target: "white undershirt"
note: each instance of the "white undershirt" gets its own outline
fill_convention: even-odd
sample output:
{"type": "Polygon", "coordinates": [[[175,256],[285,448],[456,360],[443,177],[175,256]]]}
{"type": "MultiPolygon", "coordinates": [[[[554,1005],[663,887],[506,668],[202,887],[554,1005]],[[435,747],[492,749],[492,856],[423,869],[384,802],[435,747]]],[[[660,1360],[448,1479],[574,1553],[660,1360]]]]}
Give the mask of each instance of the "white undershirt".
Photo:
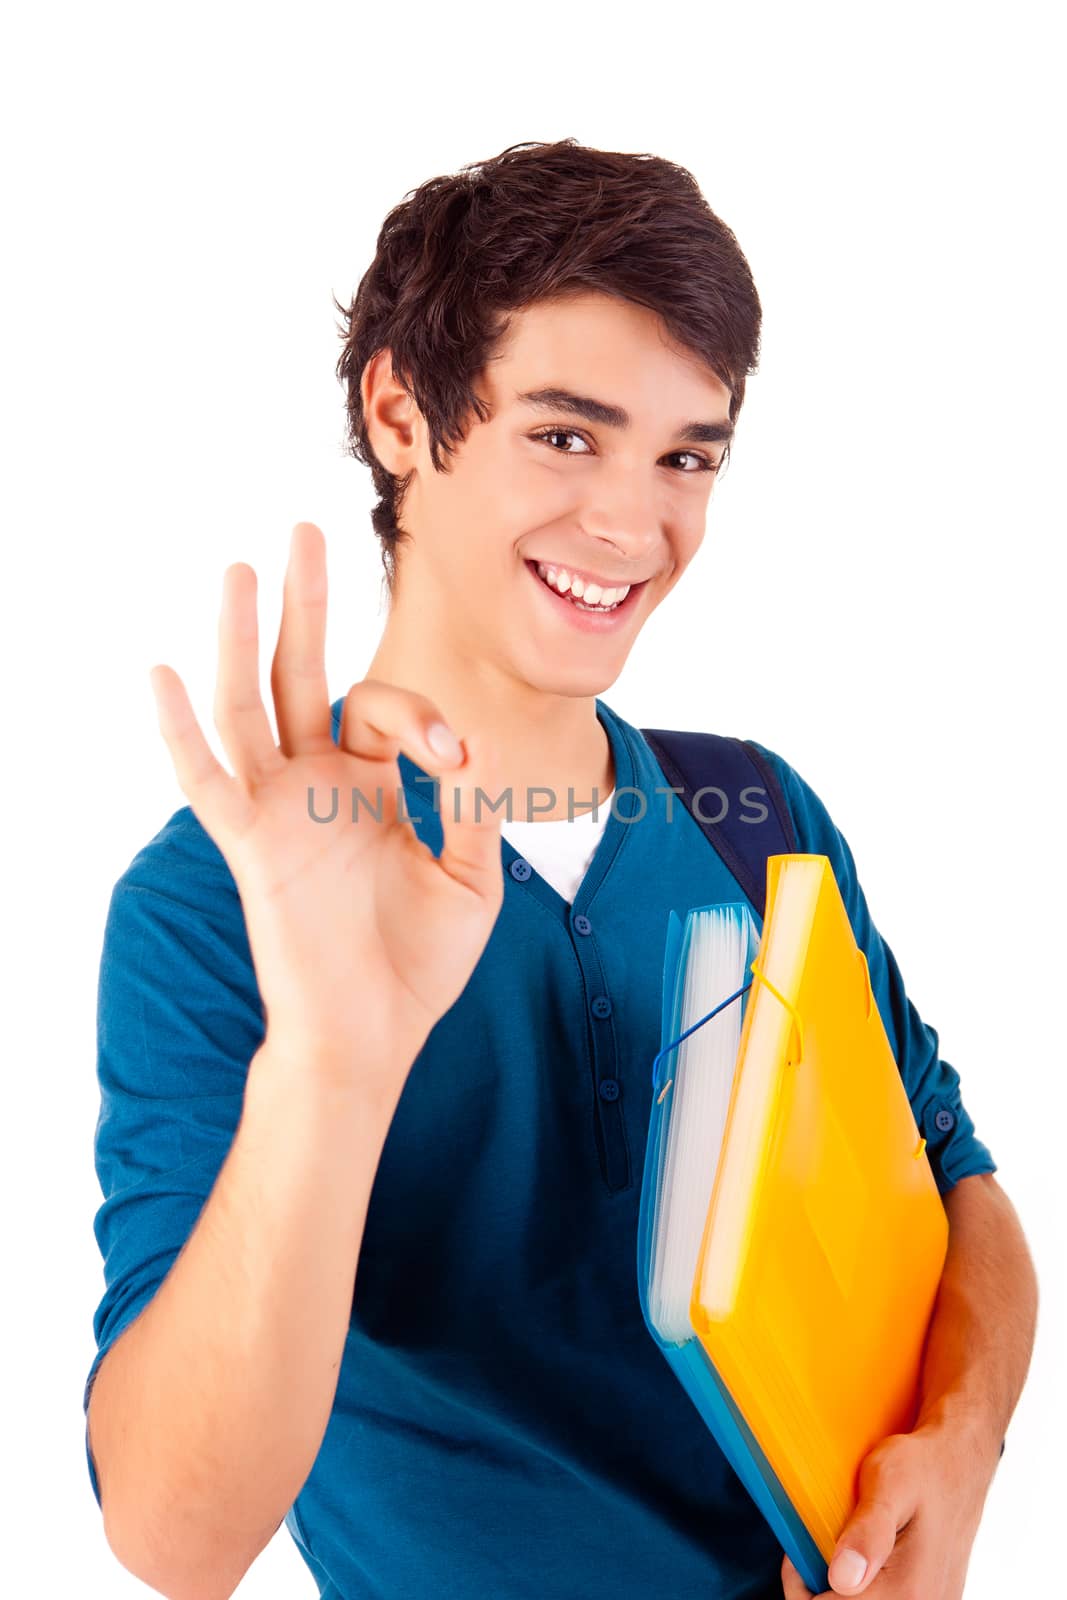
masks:
{"type": "Polygon", "coordinates": [[[610,814],[613,791],[599,803],[595,821],[592,810],[576,813],[573,820],[566,817],[548,821],[502,821],[502,833],[516,850],[562,897],[568,904],[572,902],[597,848],[610,814]]]}

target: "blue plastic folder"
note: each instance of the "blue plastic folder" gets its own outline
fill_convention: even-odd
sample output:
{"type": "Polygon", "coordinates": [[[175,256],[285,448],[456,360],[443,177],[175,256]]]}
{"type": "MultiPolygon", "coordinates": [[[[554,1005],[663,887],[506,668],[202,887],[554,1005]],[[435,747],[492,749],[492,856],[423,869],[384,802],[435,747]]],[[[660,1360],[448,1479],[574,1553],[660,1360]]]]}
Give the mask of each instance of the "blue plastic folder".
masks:
{"type": "MultiPolygon", "coordinates": [[[[675,1094],[663,1091],[672,1074],[673,1056],[668,1056],[661,1062],[653,1098],[639,1214],[637,1264],[640,1305],[648,1330],[706,1424],[723,1453],[808,1587],[816,1594],[829,1588],[827,1564],[692,1329],[682,1340],[664,1340],[651,1318],[650,1301],[657,1218],[675,1094]]],[[[673,910],[669,918],[664,959],[661,1049],[677,1038],[693,1020],[683,1018],[684,974],[691,932],[699,914],[710,911],[733,920],[742,947],[748,950],[744,963],[746,973],[757,952],[760,938],[747,905],[739,903],[693,909],[684,923],[673,910]]],[[[734,1003],[741,1021],[750,996],[743,993],[734,1003]]]]}

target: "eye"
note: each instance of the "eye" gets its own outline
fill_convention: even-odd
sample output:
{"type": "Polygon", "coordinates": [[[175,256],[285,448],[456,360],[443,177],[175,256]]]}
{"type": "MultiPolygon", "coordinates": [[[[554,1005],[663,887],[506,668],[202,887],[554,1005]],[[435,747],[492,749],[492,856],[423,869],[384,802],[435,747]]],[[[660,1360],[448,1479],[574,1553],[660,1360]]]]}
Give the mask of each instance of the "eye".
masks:
{"type": "Polygon", "coordinates": [[[719,463],[714,461],[700,453],[689,451],[682,451],[672,453],[677,456],[688,456],[700,463],[696,471],[708,471],[713,472],[718,470],[719,463]]]}
{"type": "MultiPolygon", "coordinates": [[[[573,430],[555,427],[551,427],[540,431],[530,436],[533,438],[546,441],[553,438],[563,437],[574,439],[582,439],[582,435],[573,430]]],[[[562,450],[555,453],[579,453],[569,450],[562,450]]]]}
{"type": "MultiPolygon", "coordinates": [[[[717,471],[720,464],[701,453],[687,450],[669,453],[674,457],[690,458],[699,463],[695,469],[680,469],[684,475],[692,475],[696,472],[706,471],[711,472],[717,471]]],[[[547,441],[559,437],[584,440],[584,436],[575,430],[553,426],[529,435],[532,439],[547,441]]],[[[555,451],[561,454],[578,454],[591,452],[579,452],[568,449],[555,451]]]]}

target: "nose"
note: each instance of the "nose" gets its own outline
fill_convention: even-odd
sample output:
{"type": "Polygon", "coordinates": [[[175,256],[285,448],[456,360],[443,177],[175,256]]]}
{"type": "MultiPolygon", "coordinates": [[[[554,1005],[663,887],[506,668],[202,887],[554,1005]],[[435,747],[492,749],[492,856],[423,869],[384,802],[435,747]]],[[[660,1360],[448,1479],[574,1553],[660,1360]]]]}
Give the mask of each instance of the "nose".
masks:
{"type": "Polygon", "coordinates": [[[652,530],[645,532],[625,532],[617,530],[612,533],[593,533],[593,545],[586,565],[595,570],[597,566],[597,552],[606,548],[611,551],[614,558],[612,566],[616,570],[620,562],[632,568],[634,580],[647,576],[655,560],[655,555],[660,543],[658,535],[652,530]]]}
{"type": "Polygon", "coordinates": [[[583,511],[580,518],[582,528],[598,547],[606,546],[636,568],[645,569],[662,540],[659,516],[651,501],[628,501],[611,508],[601,496],[583,511]]]}
{"type": "Polygon", "coordinates": [[[600,470],[589,474],[583,485],[582,503],[578,506],[581,524],[586,533],[601,546],[609,546],[623,561],[631,564],[646,571],[654,554],[664,543],[664,517],[677,515],[677,505],[672,512],[665,503],[661,478],[652,479],[643,464],[626,457],[617,459],[607,458],[600,464],[600,470]]]}

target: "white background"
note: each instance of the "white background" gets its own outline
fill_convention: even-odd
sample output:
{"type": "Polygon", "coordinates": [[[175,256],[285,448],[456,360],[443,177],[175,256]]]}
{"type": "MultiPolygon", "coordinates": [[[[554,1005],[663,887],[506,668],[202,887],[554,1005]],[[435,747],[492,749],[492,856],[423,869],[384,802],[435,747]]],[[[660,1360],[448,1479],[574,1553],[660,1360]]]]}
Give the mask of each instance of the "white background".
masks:
{"type": "MultiPolygon", "coordinates": [[[[94,1240],[95,990],[107,896],[132,855],[182,803],[156,722],[147,669],[164,660],[181,672],[210,736],[217,614],[224,566],[248,559],[260,575],[262,640],[274,643],[290,527],[305,518],[325,529],[331,578],[330,695],[364,674],[383,618],[369,472],[343,455],[335,312],[368,265],[384,213],[418,183],[521,141],[560,139],[662,155],[688,166],[747,252],[765,309],[764,354],[696,564],[645,631],[608,701],[631,722],[709,728],[758,738],[784,754],[820,793],[853,847],[873,915],[963,1083],[965,1100],[1028,1230],[1043,1292],[1035,1357],[973,1553],[966,1600],[1055,1591],[1059,1580],[1064,1285],[1056,1233],[1063,1219],[1061,732],[1064,364],[1061,73],[1049,6],[862,6],[538,7],[208,6],[28,6],[7,26],[0,103],[4,124],[4,724],[6,749],[5,1254],[10,1295],[3,1322],[6,1526],[0,1569],[3,1592],[120,1597],[148,1593],[107,1550],[83,1461],[81,1397],[102,1277],[94,1240]]],[[[312,1595],[314,1587],[283,1531],[239,1587],[241,1597],[312,1595]]]]}

